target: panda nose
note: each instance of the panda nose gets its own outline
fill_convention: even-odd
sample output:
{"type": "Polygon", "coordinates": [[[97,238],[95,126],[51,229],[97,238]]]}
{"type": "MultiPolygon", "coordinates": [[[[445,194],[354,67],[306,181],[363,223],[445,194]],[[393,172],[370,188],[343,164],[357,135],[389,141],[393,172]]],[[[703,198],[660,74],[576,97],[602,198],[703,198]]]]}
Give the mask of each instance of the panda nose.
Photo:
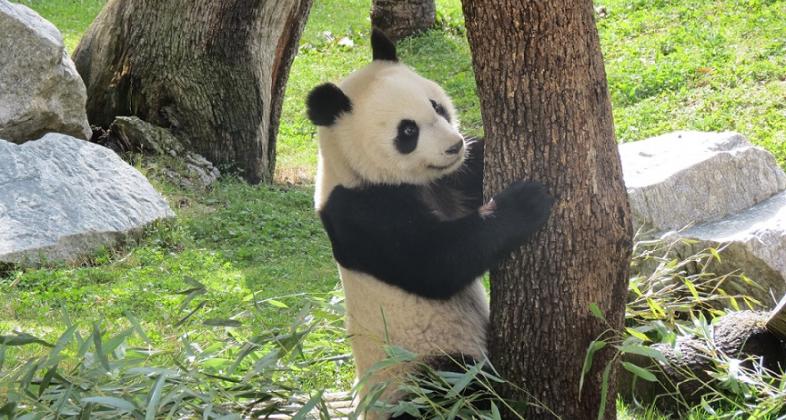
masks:
{"type": "Polygon", "coordinates": [[[459,153],[462,149],[464,145],[464,144],[463,140],[460,140],[445,151],[446,154],[453,155],[459,153]]]}

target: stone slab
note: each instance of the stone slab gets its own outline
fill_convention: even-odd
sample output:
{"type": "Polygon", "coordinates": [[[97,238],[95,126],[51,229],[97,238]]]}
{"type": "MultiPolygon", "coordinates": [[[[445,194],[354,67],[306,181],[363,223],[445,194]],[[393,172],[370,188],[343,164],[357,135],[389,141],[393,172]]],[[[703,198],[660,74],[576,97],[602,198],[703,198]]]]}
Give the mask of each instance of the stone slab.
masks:
{"type": "Polygon", "coordinates": [[[138,231],[154,221],[175,216],[167,202],[139,172],[107,148],[62,134],[49,134],[40,139],[19,145],[0,139],[0,246],[0,262],[35,265],[48,261],[74,261],[95,251],[102,246],[112,246],[129,234],[138,231]]]}

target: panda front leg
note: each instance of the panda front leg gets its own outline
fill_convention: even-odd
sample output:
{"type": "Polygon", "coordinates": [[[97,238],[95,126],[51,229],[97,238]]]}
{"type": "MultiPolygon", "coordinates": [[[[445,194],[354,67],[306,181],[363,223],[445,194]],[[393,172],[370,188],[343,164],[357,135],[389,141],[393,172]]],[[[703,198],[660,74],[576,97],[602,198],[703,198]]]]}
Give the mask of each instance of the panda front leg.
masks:
{"type": "Polygon", "coordinates": [[[332,192],[327,205],[319,212],[333,245],[334,256],[342,266],[370,274],[385,282],[422,297],[443,300],[451,298],[496,264],[499,260],[519,246],[546,222],[553,202],[543,185],[535,182],[517,182],[495,196],[492,201],[471,214],[457,220],[439,221],[421,205],[412,190],[404,187],[379,186],[355,190],[339,186],[332,192]]]}

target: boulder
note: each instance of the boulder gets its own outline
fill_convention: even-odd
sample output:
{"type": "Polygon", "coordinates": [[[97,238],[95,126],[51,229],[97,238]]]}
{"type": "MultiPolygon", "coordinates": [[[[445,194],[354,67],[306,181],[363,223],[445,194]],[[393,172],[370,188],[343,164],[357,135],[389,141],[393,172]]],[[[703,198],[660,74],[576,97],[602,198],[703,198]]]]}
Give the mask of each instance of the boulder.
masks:
{"type": "Polygon", "coordinates": [[[176,158],[162,169],[161,173],[171,182],[187,189],[205,189],[211,186],[220,176],[220,171],[209,161],[201,155],[193,152],[167,129],[149,123],[134,116],[120,116],[115,118],[108,132],[106,141],[111,144],[120,145],[122,150],[176,158]]]}
{"type": "Polygon", "coordinates": [[[731,214],[744,210],[786,189],[786,176],[770,153],[749,143],[742,135],[731,132],[718,133],[685,131],[671,133],[638,142],[622,144],[619,148],[627,188],[635,225],[658,231],[681,229],[691,224],[719,220],[731,214]]]}
{"type": "Polygon", "coordinates": [[[18,143],[37,138],[48,132],[59,132],[83,139],[90,138],[91,132],[85,111],[86,93],[85,85],[66,52],[61,34],[53,25],[25,6],[0,0],[0,97],[0,137],[18,143]]]}
{"type": "Polygon", "coordinates": [[[184,153],[186,149],[179,140],[166,129],[161,127],[150,124],[135,116],[117,116],[111,125],[109,131],[110,136],[117,137],[119,142],[126,146],[127,150],[148,154],[169,155],[174,157],[184,153]]]}
{"type": "Polygon", "coordinates": [[[768,307],[773,307],[786,292],[786,192],[782,192],[750,208],[721,220],[700,224],[680,232],[670,231],[663,236],[668,239],[674,238],[691,239],[680,247],[681,253],[690,254],[709,248],[722,249],[720,261],[713,261],[708,268],[714,273],[728,273],[739,270],[752,280],[756,285],[750,285],[743,282],[732,282],[725,286],[727,292],[743,293],[756,298],[768,307]]]}
{"type": "Polygon", "coordinates": [[[716,274],[741,273],[752,279],[756,286],[739,279],[727,281],[724,286],[727,292],[743,293],[758,299],[769,308],[786,292],[786,185],[786,175],[769,152],[750,144],[742,135],[735,133],[676,132],[638,142],[621,145],[620,150],[624,175],[635,226],[650,233],[644,236],[660,237],[668,241],[688,240],[674,250],[681,255],[689,255],[711,247],[721,251],[721,260],[712,262],[708,269],[716,274]]]}
{"type": "Polygon", "coordinates": [[[111,246],[154,221],[174,216],[166,201],[150,184],[145,177],[109,149],[62,134],[48,134],[40,139],[19,145],[0,139],[0,248],[0,262],[35,265],[49,261],[75,261],[103,246],[111,246]]]}

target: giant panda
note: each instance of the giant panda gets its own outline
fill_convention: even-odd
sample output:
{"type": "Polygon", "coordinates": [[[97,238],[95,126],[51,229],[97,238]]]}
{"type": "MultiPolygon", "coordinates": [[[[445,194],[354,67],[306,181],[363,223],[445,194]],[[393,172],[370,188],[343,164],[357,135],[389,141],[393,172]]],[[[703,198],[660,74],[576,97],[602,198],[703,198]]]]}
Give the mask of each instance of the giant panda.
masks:
{"type": "MultiPolygon", "coordinates": [[[[380,30],[373,29],[371,39],[373,62],[347,76],[339,85],[325,83],[311,90],[306,101],[308,118],[318,127],[319,152],[314,204],[329,237],[345,294],[346,324],[359,379],[365,376],[373,365],[385,358],[384,344],[395,345],[416,353],[426,362],[440,364],[441,359],[482,360],[485,356],[489,306],[480,276],[527,239],[546,222],[553,201],[541,184],[517,181],[485,204],[482,200],[483,142],[467,140],[461,135],[455,109],[442,87],[422,77],[398,60],[395,46],[380,30]]],[[[401,376],[408,368],[403,366],[374,373],[363,389],[401,376]]],[[[382,396],[389,403],[402,396],[389,388],[382,396]]],[[[383,414],[368,413],[365,418],[385,418],[383,414]]]]}

